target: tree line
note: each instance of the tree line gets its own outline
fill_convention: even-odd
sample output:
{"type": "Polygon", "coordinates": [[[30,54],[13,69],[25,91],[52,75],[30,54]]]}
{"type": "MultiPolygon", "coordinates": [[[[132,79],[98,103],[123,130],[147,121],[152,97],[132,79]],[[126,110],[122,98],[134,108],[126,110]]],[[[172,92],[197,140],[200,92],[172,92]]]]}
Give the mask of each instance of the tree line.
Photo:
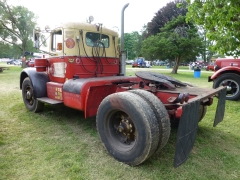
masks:
{"type": "Polygon", "coordinates": [[[20,6],[15,6],[9,5],[7,0],[0,0],[0,45],[1,49],[0,54],[0,58],[8,57],[9,58],[19,58],[24,55],[26,51],[33,51],[33,43],[31,39],[32,37],[34,27],[37,25],[37,18],[33,12],[29,11],[26,7],[20,6]]]}
{"type": "MultiPolygon", "coordinates": [[[[214,54],[238,56],[240,53],[239,47],[240,43],[240,35],[239,31],[240,23],[240,0],[212,0],[208,1],[202,0],[173,0],[157,11],[151,21],[144,25],[142,30],[124,34],[125,45],[125,49],[128,59],[133,59],[142,56],[149,60],[157,59],[175,61],[175,66],[172,73],[177,73],[178,65],[182,62],[196,61],[196,57],[201,56],[207,63],[214,54]]],[[[36,51],[33,47],[33,43],[31,39],[33,30],[37,24],[37,18],[33,12],[29,11],[26,7],[9,5],[7,0],[0,0],[0,58],[5,57],[13,57],[24,56],[25,51],[32,52],[36,51]]]]}
{"type": "Polygon", "coordinates": [[[195,61],[200,55],[207,64],[214,55],[216,57],[228,55],[235,56],[235,57],[239,56],[240,35],[239,31],[240,23],[240,0],[212,0],[208,1],[202,0],[176,0],[168,3],[157,12],[150,22],[145,25],[140,33],[136,32],[129,34],[124,34],[124,38],[128,43],[125,47],[128,52],[128,59],[133,59],[139,56],[143,56],[150,60],[159,59],[163,60],[167,59],[171,61],[175,61],[175,65],[171,73],[177,73],[178,65],[183,62],[195,61]]]}

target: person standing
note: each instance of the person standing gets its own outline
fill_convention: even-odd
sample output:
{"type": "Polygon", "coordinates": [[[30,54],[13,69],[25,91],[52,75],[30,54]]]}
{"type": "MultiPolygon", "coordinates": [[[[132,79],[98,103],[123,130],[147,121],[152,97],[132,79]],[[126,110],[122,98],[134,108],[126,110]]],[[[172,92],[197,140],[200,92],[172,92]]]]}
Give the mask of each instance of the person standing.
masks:
{"type": "Polygon", "coordinates": [[[26,59],[24,55],[22,58],[22,68],[26,68],[26,59]]]}

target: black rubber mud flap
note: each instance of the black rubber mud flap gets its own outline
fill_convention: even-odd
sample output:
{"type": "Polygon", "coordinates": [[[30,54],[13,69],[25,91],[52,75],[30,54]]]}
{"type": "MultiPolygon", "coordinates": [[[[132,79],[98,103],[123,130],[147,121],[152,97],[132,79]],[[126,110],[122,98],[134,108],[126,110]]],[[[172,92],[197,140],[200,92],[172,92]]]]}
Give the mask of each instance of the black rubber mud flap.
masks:
{"type": "Polygon", "coordinates": [[[196,137],[198,127],[199,115],[198,117],[201,102],[200,99],[186,104],[182,107],[182,115],[180,119],[178,130],[177,138],[175,155],[174,160],[174,167],[177,167],[184,163],[187,160],[190,153],[193,147],[196,137]]]}
{"type": "Polygon", "coordinates": [[[214,127],[223,120],[224,115],[225,111],[226,95],[227,89],[225,88],[221,90],[218,94],[218,104],[216,110],[215,119],[213,125],[214,127]]]}

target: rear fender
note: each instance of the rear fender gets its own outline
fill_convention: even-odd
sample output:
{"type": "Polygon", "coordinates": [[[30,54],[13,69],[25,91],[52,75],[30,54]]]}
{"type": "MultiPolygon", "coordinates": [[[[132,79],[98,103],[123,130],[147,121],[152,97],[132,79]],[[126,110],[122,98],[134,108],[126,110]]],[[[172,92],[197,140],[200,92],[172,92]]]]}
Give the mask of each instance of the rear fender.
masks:
{"type": "Polygon", "coordinates": [[[34,68],[27,68],[23,69],[20,75],[20,89],[22,89],[22,84],[25,78],[29,77],[30,80],[33,86],[33,90],[34,96],[35,98],[46,97],[47,97],[47,90],[46,83],[49,82],[49,78],[47,73],[45,72],[36,72],[36,69],[34,68]]]}
{"type": "Polygon", "coordinates": [[[222,74],[227,72],[236,73],[240,75],[240,68],[239,67],[231,66],[226,66],[228,67],[224,67],[215,72],[210,78],[209,81],[211,81],[215,79],[222,74]]]}
{"type": "Polygon", "coordinates": [[[103,99],[109,95],[115,93],[117,88],[116,85],[106,85],[102,86],[98,86],[90,87],[88,90],[85,103],[85,108],[84,110],[85,114],[85,118],[91,117],[96,115],[97,113],[98,108],[103,99]]]}

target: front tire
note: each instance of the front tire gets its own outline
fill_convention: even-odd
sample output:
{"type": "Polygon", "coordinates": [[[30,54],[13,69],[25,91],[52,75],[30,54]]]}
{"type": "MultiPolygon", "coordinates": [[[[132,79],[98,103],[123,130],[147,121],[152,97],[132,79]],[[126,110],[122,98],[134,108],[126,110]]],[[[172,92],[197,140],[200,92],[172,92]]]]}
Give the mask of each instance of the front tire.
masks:
{"type": "Polygon", "coordinates": [[[22,97],[25,105],[27,109],[36,113],[42,111],[44,106],[44,103],[39,101],[34,97],[33,88],[32,84],[28,76],[27,78],[25,78],[22,84],[22,97]]]}
{"type": "Polygon", "coordinates": [[[96,119],[98,132],[101,139],[108,152],[116,159],[121,162],[131,165],[135,166],[140,164],[150,157],[156,150],[158,145],[159,137],[159,130],[157,126],[157,121],[155,116],[153,112],[147,102],[143,100],[140,96],[127,92],[122,92],[118,93],[115,93],[108,96],[102,101],[98,109],[97,115],[96,119]]]}
{"type": "Polygon", "coordinates": [[[240,76],[236,74],[232,73],[226,73],[221,75],[215,79],[213,84],[213,88],[218,88],[218,87],[223,85],[227,85],[227,90],[226,99],[229,100],[239,100],[240,98],[240,76]]]}

